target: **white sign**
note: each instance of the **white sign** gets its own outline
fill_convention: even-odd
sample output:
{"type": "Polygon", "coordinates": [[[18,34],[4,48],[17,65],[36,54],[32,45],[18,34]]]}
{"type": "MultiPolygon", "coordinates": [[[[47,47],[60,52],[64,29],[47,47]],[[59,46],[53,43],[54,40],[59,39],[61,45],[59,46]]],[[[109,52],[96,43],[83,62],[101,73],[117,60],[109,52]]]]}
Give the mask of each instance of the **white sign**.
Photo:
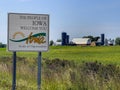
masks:
{"type": "Polygon", "coordinates": [[[45,14],[32,14],[16,13],[9,13],[8,16],[8,50],[11,51],[47,51],[49,46],[49,15],[45,14]]]}

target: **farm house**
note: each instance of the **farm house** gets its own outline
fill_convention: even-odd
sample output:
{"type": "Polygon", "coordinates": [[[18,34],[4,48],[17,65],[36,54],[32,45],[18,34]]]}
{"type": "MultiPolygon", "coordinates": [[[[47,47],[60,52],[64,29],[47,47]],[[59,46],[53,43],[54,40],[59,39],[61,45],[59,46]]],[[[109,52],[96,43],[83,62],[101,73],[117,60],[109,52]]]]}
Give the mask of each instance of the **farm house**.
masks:
{"type": "Polygon", "coordinates": [[[73,38],[72,40],[72,44],[73,42],[74,44],[84,46],[92,44],[91,43],[91,39],[89,38],[73,38]]]}

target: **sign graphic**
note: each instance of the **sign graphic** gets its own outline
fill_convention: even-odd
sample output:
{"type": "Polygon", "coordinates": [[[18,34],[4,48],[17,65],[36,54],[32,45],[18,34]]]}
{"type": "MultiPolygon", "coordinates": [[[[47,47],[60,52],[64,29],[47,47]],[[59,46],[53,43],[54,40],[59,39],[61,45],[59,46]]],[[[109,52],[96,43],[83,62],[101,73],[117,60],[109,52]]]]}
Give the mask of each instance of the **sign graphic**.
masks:
{"type": "Polygon", "coordinates": [[[45,14],[31,14],[15,13],[9,13],[8,16],[8,50],[11,51],[46,51],[48,50],[49,42],[49,15],[45,14]]]}
{"type": "Polygon", "coordinates": [[[26,44],[32,43],[36,43],[41,44],[46,42],[44,36],[46,36],[46,33],[39,33],[32,35],[32,31],[29,36],[25,38],[24,39],[24,34],[21,32],[17,32],[13,35],[13,39],[9,39],[10,41],[15,42],[21,42],[26,41],[26,44]],[[19,34],[23,37],[23,39],[18,40],[14,40],[16,35],[19,34]]]}

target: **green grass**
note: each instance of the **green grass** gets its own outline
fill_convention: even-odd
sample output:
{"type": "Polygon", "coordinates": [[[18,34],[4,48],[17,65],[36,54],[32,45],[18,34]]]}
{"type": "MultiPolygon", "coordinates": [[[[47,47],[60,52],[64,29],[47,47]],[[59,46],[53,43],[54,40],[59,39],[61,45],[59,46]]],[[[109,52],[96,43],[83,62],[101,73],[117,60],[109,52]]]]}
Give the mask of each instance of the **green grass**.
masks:
{"type": "MultiPolygon", "coordinates": [[[[42,57],[45,58],[52,59],[56,58],[68,60],[74,60],[79,62],[88,61],[99,61],[105,63],[105,64],[109,63],[118,64],[119,66],[120,62],[120,46],[109,46],[93,47],[89,47],[73,46],[53,46],[49,48],[48,52],[42,52],[42,57]]],[[[36,58],[38,54],[36,53],[38,52],[17,52],[17,55],[20,57],[35,58],[36,58]]],[[[6,52],[8,51],[4,48],[1,48],[0,51],[0,57],[11,57],[12,55],[12,53],[10,52],[6,52]]]]}
{"type": "Polygon", "coordinates": [[[70,60],[74,60],[79,62],[88,61],[97,61],[105,63],[105,64],[110,63],[116,64],[120,65],[120,46],[113,46],[107,47],[109,46],[95,47],[88,47],[72,46],[68,46],[60,47],[62,46],[59,46],[55,47],[50,47],[50,50],[48,52],[44,52],[43,55],[44,58],[46,58],[46,57],[50,59],[58,58],[61,59],[70,60]]]}
{"type": "MultiPolygon", "coordinates": [[[[50,47],[48,52],[42,52],[42,59],[43,57],[42,64],[42,90],[119,90],[120,86],[119,84],[120,82],[120,46],[107,46],[93,47],[85,46],[87,47],[75,46],[54,46],[50,47]]],[[[17,52],[17,90],[37,90],[37,52],[17,52]]],[[[0,90],[11,90],[12,78],[12,52],[7,52],[6,48],[0,48],[0,90]]]]}

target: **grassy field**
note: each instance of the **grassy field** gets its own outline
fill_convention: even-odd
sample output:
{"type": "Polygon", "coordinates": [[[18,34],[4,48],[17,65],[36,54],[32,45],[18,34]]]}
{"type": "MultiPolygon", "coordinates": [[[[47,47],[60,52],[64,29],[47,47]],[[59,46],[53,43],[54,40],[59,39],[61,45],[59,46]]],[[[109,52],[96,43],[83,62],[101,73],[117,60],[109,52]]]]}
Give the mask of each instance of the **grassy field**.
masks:
{"type": "MultiPolygon", "coordinates": [[[[53,59],[58,58],[64,60],[62,59],[69,60],[74,60],[79,62],[88,61],[98,61],[102,62],[106,64],[109,63],[116,64],[120,65],[120,46],[111,46],[107,47],[109,46],[95,47],[88,47],[72,46],[53,46],[51,47],[50,47],[48,52],[43,52],[42,55],[43,58],[53,59]]],[[[20,57],[32,58],[36,58],[37,56],[37,52],[19,52],[16,54],[20,57]]],[[[11,57],[12,55],[12,53],[10,52],[6,52],[8,51],[4,48],[1,48],[0,51],[0,57],[11,57]]]]}
{"type": "MultiPolygon", "coordinates": [[[[70,46],[54,46],[50,47],[48,52],[43,52],[42,55],[42,84],[41,86],[42,90],[119,90],[120,86],[120,46],[111,46],[91,47],[70,46]]],[[[17,52],[17,90],[37,90],[37,52],[17,52]]],[[[0,90],[11,90],[12,78],[12,52],[8,52],[7,53],[6,48],[1,48],[0,51],[0,90]]]]}
{"type": "Polygon", "coordinates": [[[115,46],[107,47],[109,46],[97,47],[81,47],[79,46],[75,47],[77,46],[73,47],[75,46],[70,47],[72,46],[68,47],[70,46],[66,47],[67,46],[63,47],[59,46],[60,47],[51,47],[49,51],[46,53],[47,52],[43,53],[43,57],[52,59],[56,58],[68,60],[74,60],[79,62],[88,61],[99,61],[107,64],[108,63],[116,64],[120,65],[120,46],[115,46]]]}

